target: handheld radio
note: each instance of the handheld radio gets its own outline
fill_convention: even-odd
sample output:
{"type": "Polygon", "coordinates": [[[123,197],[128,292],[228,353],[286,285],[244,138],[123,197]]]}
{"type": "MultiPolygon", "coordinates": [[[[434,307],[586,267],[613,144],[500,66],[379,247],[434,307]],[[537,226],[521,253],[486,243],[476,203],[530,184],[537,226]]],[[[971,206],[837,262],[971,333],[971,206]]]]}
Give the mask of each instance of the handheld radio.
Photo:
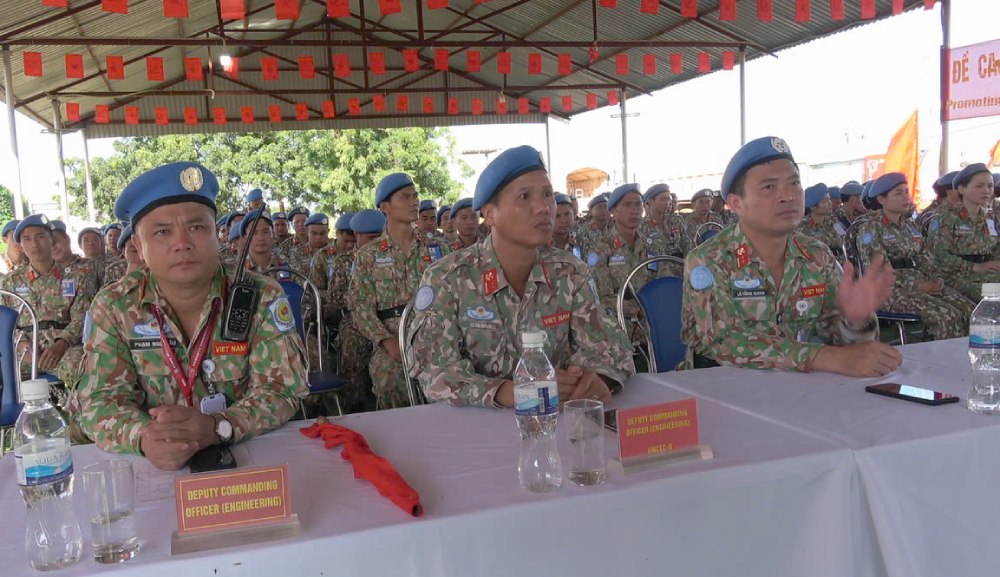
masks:
{"type": "Polygon", "coordinates": [[[253,221],[249,223],[250,231],[241,250],[237,265],[235,277],[229,292],[224,313],[223,340],[244,342],[248,340],[252,321],[260,298],[261,292],[254,282],[246,277],[246,261],[253,236],[255,232],[257,222],[266,211],[266,207],[262,207],[254,216],[253,221]]]}

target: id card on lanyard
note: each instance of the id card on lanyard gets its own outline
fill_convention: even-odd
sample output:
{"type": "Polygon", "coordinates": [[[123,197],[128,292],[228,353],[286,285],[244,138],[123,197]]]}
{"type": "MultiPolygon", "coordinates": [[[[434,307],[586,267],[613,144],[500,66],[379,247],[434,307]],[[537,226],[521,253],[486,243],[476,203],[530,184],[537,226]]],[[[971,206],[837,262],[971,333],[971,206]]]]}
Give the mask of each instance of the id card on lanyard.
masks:
{"type": "Polygon", "coordinates": [[[213,337],[215,325],[221,305],[221,299],[217,298],[213,302],[210,316],[208,322],[202,329],[195,340],[192,354],[186,370],[182,370],[180,364],[173,347],[166,336],[164,315],[158,305],[152,304],[152,311],[161,328],[160,333],[161,344],[166,364],[184,396],[187,406],[194,407],[193,398],[194,381],[199,371],[213,337]]]}

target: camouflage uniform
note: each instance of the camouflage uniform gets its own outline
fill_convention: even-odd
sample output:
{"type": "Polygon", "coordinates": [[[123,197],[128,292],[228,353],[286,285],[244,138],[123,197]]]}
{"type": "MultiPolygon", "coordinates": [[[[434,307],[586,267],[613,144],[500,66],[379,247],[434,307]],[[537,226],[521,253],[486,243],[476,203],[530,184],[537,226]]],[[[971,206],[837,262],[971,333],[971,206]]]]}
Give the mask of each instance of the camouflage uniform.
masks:
{"type": "Polygon", "coordinates": [[[351,282],[354,272],[354,253],[340,253],[333,258],[333,273],[325,304],[335,310],[339,319],[339,326],[334,345],[339,355],[339,372],[348,382],[342,393],[344,409],[348,410],[363,400],[365,393],[371,386],[371,379],[369,375],[369,366],[373,352],[373,344],[358,329],[348,306],[348,299],[351,282]]]}
{"type": "MultiPolygon", "coordinates": [[[[616,309],[618,294],[630,272],[638,265],[648,258],[657,254],[655,247],[647,238],[637,234],[634,248],[630,248],[615,228],[609,234],[604,241],[594,245],[587,254],[587,263],[590,268],[590,272],[595,281],[600,301],[606,308],[609,318],[617,319],[616,309]]],[[[623,308],[626,319],[641,319],[641,310],[632,293],[626,293],[623,308]]],[[[631,282],[632,291],[637,291],[657,274],[656,270],[647,268],[634,275],[631,282]]],[[[630,323],[628,333],[630,340],[634,341],[639,338],[637,323],[630,323]]]]}
{"type": "Polygon", "coordinates": [[[296,271],[306,275],[310,274],[311,267],[310,263],[313,256],[316,252],[307,241],[301,242],[293,236],[283,244],[278,252],[280,258],[288,263],[289,267],[296,271]]]}
{"type": "Polygon", "coordinates": [[[866,333],[856,333],[843,326],[841,315],[835,304],[836,294],[843,273],[826,245],[817,240],[795,233],[788,235],[784,269],[780,290],[775,290],[775,284],[767,267],[750,244],[739,225],[726,228],[709,241],[691,251],[686,260],[682,320],[682,339],[689,348],[686,364],[690,367],[693,354],[704,356],[720,364],[762,368],[809,371],[822,344],[839,344],[876,339],[878,326],[873,314],[866,333]]]}
{"type": "MultiPolygon", "coordinates": [[[[675,213],[671,213],[662,221],[656,221],[649,217],[644,218],[637,231],[638,235],[646,239],[648,244],[652,247],[652,251],[657,255],[673,256],[682,259],[691,248],[691,241],[682,218],[675,213]]],[[[663,264],[669,274],[682,277],[683,271],[682,265],[663,264]]]]}
{"type": "Polygon", "coordinates": [[[119,280],[127,273],[128,263],[125,259],[120,259],[108,265],[105,270],[104,277],[105,285],[110,284],[119,280]]]}
{"type": "Polygon", "coordinates": [[[115,259],[105,253],[93,258],[85,258],[84,260],[89,261],[91,270],[93,270],[98,282],[98,288],[102,287],[106,284],[104,276],[107,267],[115,259]]]}
{"type": "Polygon", "coordinates": [[[880,209],[871,218],[858,226],[857,237],[862,264],[867,269],[874,257],[879,254],[892,265],[895,272],[895,283],[890,300],[881,308],[894,312],[920,314],[927,331],[936,339],[954,338],[968,335],[969,320],[976,305],[958,291],[946,286],[940,296],[917,292],[916,286],[919,282],[933,280],[937,276],[933,259],[923,243],[923,238],[914,222],[904,216],[900,222],[892,222],[880,209]]]}
{"type": "Polygon", "coordinates": [[[940,217],[931,221],[928,231],[928,244],[936,262],[948,285],[953,286],[971,299],[978,301],[981,296],[981,283],[1000,283],[1000,273],[977,273],[972,271],[974,261],[984,262],[990,260],[1000,260],[1000,239],[997,235],[1000,230],[992,215],[988,216],[981,210],[974,217],[964,206],[939,212],[940,217]]]}
{"type": "Polygon", "coordinates": [[[576,257],[582,259],[583,255],[582,249],[579,244],[575,236],[575,233],[571,231],[568,235],[566,243],[562,244],[561,246],[553,240],[550,244],[552,247],[572,253],[576,257]]]}
{"type": "Polygon", "coordinates": [[[738,216],[733,210],[725,209],[719,216],[723,224],[727,226],[731,224],[735,224],[739,222],[738,216]]]}
{"type": "Polygon", "coordinates": [[[813,215],[806,215],[797,231],[799,233],[816,239],[827,245],[839,260],[843,260],[844,255],[843,250],[844,236],[847,230],[843,223],[836,219],[832,215],[819,222],[813,215]]]}
{"type": "MultiPolygon", "coordinates": [[[[90,310],[84,342],[83,377],[71,404],[73,416],[84,432],[103,449],[117,452],[140,453],[140,430],[152,421],[148,410],[159,405],[185,403],[184,396],[163,359],[160,331],[166,329],[181,366],[186,368],[193,343],[184,341],[178,322],[168,304],[161,298],[154,278],[145,270],[139,270],[101,291],[90,310]],[[165,327],[160,327],[152,311],[151,304],[159,304],[164,313],[165,327]]],[[[206,356],[214,365],[210,378],[215,389],[226,396],[227,407],[223,414],[234,428],[232,443],[238,442],[280,426],[296,412],[300,398],[307,394],[301,339],[295,330],[287,300],[276,282],[250,273],[249,277],[262,291],[251,329],[249,344],[222,340],[223,310],[218,314],[214,329],[214,338],[206,356]]],[[[223,270],[219,267],[202,311],[198,334],[209,319],[213,300],[223,297],[223,270]]],[[[204,367],[195,379],[193,397],[195,408],[208,392],[204,367]]]]}
{"type": "Polygon", "coordinates": [[[599,305],[582,262],[567,252],[549,247],[540,247],[523,296],[519,297],[509,286],[493,250],[492,238],[473,247],[453,254],[426,270],[415,305],[416,316],[407,335],[411,343],[412,375],[418,379],[428,399],[458,405],[495,406],[494,397],[502,381],[511,379],[520,355],[520,332],[542,330],[547,333],[546,351],[555,367],[562,368],[575,365],[622,383],[635,372],[622,332],[599,305]]]}
{"type": "Polygon", "coordinates": [[[392,358],[380,344],[383,339],[394,339],[398,337],[399,317],[408,301],[413,297],[422,274],[429,264],[449,252],[448,247],[429,243],[415,234],[408,254],[402,254],[386,231],[379,238],[358,250],[354,260],[355,272],[351,282],[349,302],[355,324],[360,332],[371,342],[374,350],[369,369],[379,408],[393,408],[410,405],[401,363],[392,358]]]}
{"type": "MultiPolygon", "coordinates": [[[[721,226],[725,226],[721,218],[716,213],[710,212],[704,217],[700,217],[695,213],[688,213],[687,220],[687,226],[693,246],[699,245],[702,241],[697,236],[699,233],[699,228],[703,225],[710,222],[717,224],[721,226]]],[[[711,228],[706,226],[701,232],[702,233],[711,228]]]]}
{"type": "MultiPolygon", "coordinates": [[[[20,266],[4,277],[0,285],[6,290],[17,294],[26,300],[33,309],[40,326],[37,346],[42,350],[52,345],[56,339],[63,338],[69,346],[53,372],[69,388],[73,387],[80,375],[80,360],[83,354],[81,334],[83,330],[85,316],[98,289],[97,278],[90,261],[81,259],[63,268],[55,263],[46,274],[39,274],[30,265],[20,266]]],[[[31,327],[31,317],[25,312],[19,316],[18,327],[31,327]]],[[[22,360],[21,375],[30,375],[30,356],[26,355],[22,360]]],[[[20,304],[8,297],[3,300],[8,307],[18,310],[20,304]]],[[[30,331],[17,331],[15,342],[22,338],[30,340],[30,331]]]]}
{"type": "Polygon", "coordinates": [[[579,227],[577,231],[576,237],[584,254],[588,253],[596,244],[602,241],[614,228],[613,223],[609,220],[608,225],[603,228],[597,227],[596,223],[587,223],[583,226],[579,227]]]}

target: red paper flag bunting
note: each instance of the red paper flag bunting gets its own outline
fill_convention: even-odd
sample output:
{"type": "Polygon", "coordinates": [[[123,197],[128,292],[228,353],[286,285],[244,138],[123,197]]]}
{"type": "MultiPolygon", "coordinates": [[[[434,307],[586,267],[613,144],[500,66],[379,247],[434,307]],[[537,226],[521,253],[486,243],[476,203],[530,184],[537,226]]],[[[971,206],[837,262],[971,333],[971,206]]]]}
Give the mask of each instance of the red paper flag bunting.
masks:
{"type": "Polygon", "coordinates": [[[163,0],[163,13],[165,18],[189,18],[189,11],[188,0],[163,0]]]}
{"type": "Polygon", "coordinates": [[[904,6],[904,0],[893,0],[892,5],[892,15],[896,15],[900,14],[903,10],[904,6]]]}
{"type": "Polygon", "coordinates": [[[456,115],[460,113],[460,107],[458,98],[448,98],[447,103],[447,111],[449,115],[456,115]]]}
{"type": "Polygon", "coordinates": [[[617,91],[609,91],[607,94],[607,98],[608,104],[613,106],[619,104],[619,95],[617,91]]]}
{"type": "Polygon", "coordinates": [[[336,77],[341,78],[345,78],[351,76],[351,68],[348,54],[334,54],[334,72],[336,77]]]}
{"type": "Polygon", "coordinates": [[[630,72],[629,59],[629,55],[626,53],[620,53],[615,56],[616,68],[616,73],[619,75],[628,75],[630,72]]]}
{"type": "Polygon", "coordinates": [[[35,52],[27,51],[22,53],[22,57],[24,70],[24,75],[28,77],[39,77],[43,75],[42,56],[40,52],[35,52]]]}
{"type": "Polygon", "coordinates": [[[505,98],[499,98],[496,102],[496,114],[501,115],[506,115],[508,112],[508,104],[505,98]]]}
{"type": "Polygon", "coordinates": [[[724,51],[722,54],[722,68],[725,70],[731,70],[734,68],[735,60],[735,53],[731,51],[724,51]]]}
{"type": "Polygon", "coordinates": [[[831,19],[836,21],[840,21],[844,19],[844,0],[830,0],[830,9],[831,19]]]}
{"type": "Polygon", "coordinates": [[[133,124],[131,125],[139,124],[139,108],[135,106],[125,106],[124,109],[125,120],[126,124],[133,124]]]}
{"type": "Polygon", "coordinates": [[[570,54],[560,54],[558,57],[558,71],[560,75],[568,75],[572,73],[572,58],[570,54]]]}
{"type": "Polygon", "coordinates": [[[386,111],[386,107],[385,96],[382,94],[378,94],[373,96],[373,107],[376,113],[383,113],[386,111]]]}
{"type": "Polygon", "coordinates": [[[128,14],[128,0],[102,0],[102,10],[109,13],[128,14]]]}
{"type": "Polygon", "coordinates": [[[327,101],[323,101],[321,106],[323,118],[328,119],[334,118],[336,115],[335,109],[334,102],[330,100],[325,100],[327,101]]]}
{"type": "Polygon", "coordinates": [[[273,57],[261,57],[260,62],[263,80],[274,81],[279,80],[279,67],[277,58],[273,57]]]}
{"type": "Polygon", "coordinates": [[[106,75],[109,80],[124,80],[124,58],[121,56],[106,56],[106,75]]]}
{"type": "Polygon", "coordinates": [[[548,114],[552,112],[551,97],[542,97],[539,102],[539,112],[544,114],[548,114]]]}
{"type": "Polygon", "coordinates": [[[386,15],[393,14],[401,12],[401,0],[379,0],[379,5],[382,15],[386,15]]]}
{"type": "Polygon", "coordinates": [[[151,56],[146,58],[147,80],[152,81],[164,81],[164,65],[162,57],[151,56]]]}
{"type": "Polygon", "coordinates": [[[96,105],[94,117],[96,122],[100,124],[105,124],[109,123],[110,119],[109,106],[105,105],[96,105]]]}
{"type": "Polygon", "coordinates": [[[707,52],[700,52],[698,56],[698,69],[699,73],[703,73],[710,72],[711,68],[711,55],[707,52]]]}
{"type": "Polygon", "coordinates": [[[685,18],[698,18],[698,4],[697,0],[681,0],[680,15],[685,18]]]}
{"type": "Polygon", "coordinates": [[[861,0],[861,19],[870,19],[875,18],[876,14],[876,5],[875,0],[861,0]]]}
{"type": "Polygon", "coordinates": [[[226,109],[222,107],[214,107],[213,110],[213,121],[215,125],[223,125],[227,123],[227,116],[226,109]]]}
{"type": "Polygon", "coordinates": [[[383,52],[372,52],[368,54],[369,62],[369,68],[373,74],[382,75],[386,73],[384,54],[383,52]]]}
{"type": "Polygon", "coordinates": [[[46,7],[68,8],[68,0],[42,0],[42,5],[46,7]]]}
{"type": "Polygon", "coordinates": [[[254,108],[251,106],[242,106],[241,109],[241,119],[242,123],[247,124],[251,124],[255,122],[254,112],[254,108]]]}
{"type": "Polygon", "coordinates": [[[79,103],[71,102],[67,102],[65,105],[65,113],[67,121],[80,121],[80,107],[79,103]]]}
{"type": "Polygon", "coordinates": [[[220,17],[225,20],[241,20],[246,17],[245,0],[220,0],[220,17]]]}
{"type": "Polygon", "coordinates": [[[511,70],[511,53],[504,51],[497,54],[497,72],[501,74],[510,74],[511,70]]]}
{"type": "Polygon", "coordinates": [[[481,53],[477,50],[469,50],[466,54],[466,68],[468,72],[480,72],[481,68],[481,53]]]}
{"type": "Polygon", "coordinates": [[[640,0],[640,12],[654,15],[658,14],[659,8],[659,0],[640,0]]]}
{"type": "Polygon", "coordinates": [[[732,21],[736,20],[736,0],[721,0],[719,8],[719,19],[722,21],[732,21]]]}
{"type": "Polygon", "coordinates": [[[396,111],[402,113],[408,112],[409,108],[409,102],[408,95],[401,94],[396,96],[396,111]]]}
{"type": "Polygon", "coordinates": [[[315,68],[313,56],[300,56],[298,60],[299,66],[299,74],[301,79],[315,79],[315,68]]]}
{"type": "Polygon", "coordinates": [[[201,58],[185,58],[184,63],[186,79],[189,80],[199,81],[204,79],[201,58]]]}
{"type": "Polygon", "coordinates": [[[187,125],[194,125],[198,124],[198,113],[196,108],[192,107],[186,107],[183,109],[184,123],[187,125]]]}
{"type": "Polygon", "coordinates": [[[600,0],[599,4],[601,7],[608,8],[616,8],[617,6],[617,0],[600,0]]]}
{"type": "Polygon", "coordinates": [[[299,0],[275,0],[275,18],[278,20],[297,20],[299,17],[299,0]]]}
{"type": "Polygon", "coordinates": [[[592,110],[597,108],[597,98],[596,94],[588,93],[586,97],[586,104],[587,108],[592,110]]]}
{"type": "Polygon", "coordinates": [[[422,111],[426,114],[430,114],[434,112],[434,101],[433,97],[425,96],[422,100],[422,111]]]}
{"type": "Polygon", "coordinates": [[[448,8],[449,3],[448,0],[427,0],[426,4],[427,8],[432,10],[448,8]]]}
{"type": "Polygon", "coordinates": [[[414,49],[403,49],[404,69],[407,72],[414,72],[419,71],[420,67],[419,55],[418,50],[414,49]]]}
{"type": "Polygon", "coordinates": [[[568,95],[562,96],[561,103],[563,112],[571,112],[573,108],[573,101],[572,96],[568,95]]]}
{"type": "Polygon", "coordinates": [[[83,59],[81,54],[65,54],[65,72],[67,78],[84,78],[83,59]]]}
{"type": "Polygon", "coordinates": [[[449,71],[449,58],[450,54],[447,49],[434,49],[434,69],[440,71],[449,71]]]}
{"type": "Polygon", "coordinates": [[[528,73],[531,75],[537,75],[542,74],[543,63],[542,60],[542,54],[534,52],[528,54],[528,73]]]}
{"type": "Polygon", "coordinates": [[[473,98],[471,105],[471,110],[473,115],[482,115],[484,110],[482,99],[478,98],[473,98]]]}
{"type": "Polygon", "coordinates": [[[309,113],[308,106],[303,103],[296,103],[295,106],[295,112],[296,120],[304,121],[309,119],[309,113]]]}
{"type": "Polygon", "coordinates": [[[683,55],[679,53],[671,54],[670,62],[671,60],[671,69],[674,74],[681,74],[683,70],[683,55]]]}
{"type": "Polygon", "coordinates": [[[271,123],[278,123],[282,122],[282,113],[280,105],[275,105],[271,104],[273,105],[268,105],[268,111],[269,119],[271,123]]]}
{"type": "Polygon", "coordinates": [[[757,0],[757,18],[761,21],[772,21],[772,12],[773,14],[772,0],[757,0]]]}
{"type": "Polygon", "coordinates": [[[233,79],[237,79],[239,75],[239,65],[240,59],[237,57],[230,57],[227,64],[222,67],[224,72],[228,75],[233,79]]]}
{"type": "Polygon", "coordinates": [[[936,0],[924,0],[925,8],[925,9],[929,9],[928,10],[933,8],[936,2],[936,0]]]}
{"type": "Polygon", "coordinates": [[[156,107],[154,110],[154,114],[155,124],[160,125],[169,125],[169,110],[165,107],[156,107]]]}
{"type": "Polygon", "coordinates": [[[528,98],[518,98],[518,113],[523,115],[524,114],[529,114],[530,110],[530,104],[528,98]]]}
{"type": "Polygon", "coordinates": [[[796,22],[809,22],[811,19],[811,9],[810,0],[795,0],[795,16],[794,18],[796,22]]]}
{"type": "Polygon", "coordinates": [[[599,50],[595,47],[590,47],[588,51],[589,60],[590,64],[594,64],[598,59],[600,55],[599,50]]]}
{"type": "Polygon", "coordinates": [[[342,18],[350,16],[350,4],[349,0],[327,0],[327,13],[330,18],[342,18]]]}
{"type": "Polygon", "coordinates": [[[655,75],[657,70],[657,65],[656,58],[655,54],[643,54],[643,73],[647,75],[655,75]]]}

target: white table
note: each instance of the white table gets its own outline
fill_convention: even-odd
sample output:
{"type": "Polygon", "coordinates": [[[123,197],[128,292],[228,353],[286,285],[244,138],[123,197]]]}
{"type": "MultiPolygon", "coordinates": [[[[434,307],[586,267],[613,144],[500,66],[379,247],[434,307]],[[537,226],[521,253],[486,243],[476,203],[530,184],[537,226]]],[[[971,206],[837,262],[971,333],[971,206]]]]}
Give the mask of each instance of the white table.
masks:
{"type": "MultiPolygon", "coordinates": [[[[135,459],[144,481],[137,516],[142,545],[139,558],[119,566],[101,566],[90,560],[89,527],[79,483],[76,498],[85,541],[84,560],[58,575],[225,576],[274,575],[585,575],[782,576],[881,576],[884,571],[866,508],[862,504],[856,467],[847,447],[704,400],[699,401],[702,439],[716,450],[714,460],[674,464],[627,476],[614,471],[604,486],[582,488],[568,484],[554,494],[534,495],[519,489],[515,464],[519,445],[512,412],[436,405],[344,417],[339,422],[364,434],[375,451],[389,458],[421,495],[425,517],[412,519],[381,496],[368,482],[357,481],[337,450],[324,450],[321,441],[302,437],[299,422],[244,444],[239,458],[256,466],[289,462],[293,505],[304,527],[301,537],[284,541],[171,557],[168,546],[176,521],[172,497],[156,499],[156,481],[169,487],[170,475],[158,474],[147,484],[145,460],[135,459]]],[[[23,506],[16,488],[12,458],[0,459],[0,502],[5,520],[0,528],[0,555],[4,577],[30,574],[23,556],[23,506]]],[[[638,379],[612,405],[626,407],[683,399],[687,394],[638,379]]],[[[110,456],[89,445],[73,449],[77,468],[110,456]]],[[[618,452],[609,432],[607,451],[610,457],[618,452]]]]}
{"type": "Polygon", "coordinates": [[[852,449],[864,491],[862,497],[868,504],[888,573],[894,577],[957,575],[995,577],[1000,571],[1000,418],[968,412],[965,404],[972,379],[966,338],[904,346],[904,364],[894,373],[881,379],[854,379],[828,373],[798,374],[722,367],[704,370],[638,376],[637,382],[657,383],[700,399],[714,401],[741,412],[852,449]],[[954,393],[961,397],[961,403],[931,407],[865,393],[864,386],[880,382],[895,382],[954,393]]]}

